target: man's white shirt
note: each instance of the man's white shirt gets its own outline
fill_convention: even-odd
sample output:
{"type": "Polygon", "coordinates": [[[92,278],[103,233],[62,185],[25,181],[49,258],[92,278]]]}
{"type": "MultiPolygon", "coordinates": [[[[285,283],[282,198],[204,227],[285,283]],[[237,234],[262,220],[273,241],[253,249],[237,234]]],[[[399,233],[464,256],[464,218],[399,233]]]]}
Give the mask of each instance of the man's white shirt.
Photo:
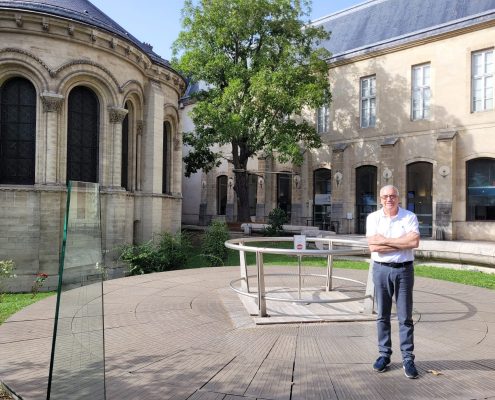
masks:
{"type": "MultiPolygon", "coordinates": [[[[418,220],[415,214],[409,211],[399,207],[397,215],[391,218],[385,215],[383,209],[378,210],[368,215],[366,223],[366,236],[371,236],[379,234],[387,238],[397,238],[411,232],[415,232],[419,234],[419,225],[418,220]]],[[[371,255],[372,260],[380,262],[404,262],[414,260],[414,256],[413,249],[404,249],[385,253],[372,252],[371,255]]]]}

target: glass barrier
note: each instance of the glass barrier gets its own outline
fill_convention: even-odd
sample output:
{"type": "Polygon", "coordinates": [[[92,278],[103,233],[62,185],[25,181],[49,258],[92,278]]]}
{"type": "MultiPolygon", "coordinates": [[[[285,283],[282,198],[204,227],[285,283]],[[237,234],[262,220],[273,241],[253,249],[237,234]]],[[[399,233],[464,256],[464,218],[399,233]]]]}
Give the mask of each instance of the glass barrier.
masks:
{"type": "Polygon", "coordinates": [[[70,181],[68,185],[63,237],[59,267],[59,280],[47,396],[47,400],[66,399],[90,399],[94,400],[105,399],[104,323],[103,316],[103,282],[104,274],[101,241],[100,208],[99,185],[94,183],[78,182],[70,181]]]}

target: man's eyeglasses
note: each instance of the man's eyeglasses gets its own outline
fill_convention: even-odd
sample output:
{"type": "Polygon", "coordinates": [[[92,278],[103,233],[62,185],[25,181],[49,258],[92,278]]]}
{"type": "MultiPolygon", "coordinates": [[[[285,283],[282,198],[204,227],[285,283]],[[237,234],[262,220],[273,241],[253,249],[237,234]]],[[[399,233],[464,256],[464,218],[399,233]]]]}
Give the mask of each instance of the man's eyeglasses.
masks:
{"type": "Polygon", "coordinates": [[[384,200],[388,199],[395,200],[397,197],[397,195],[393,194],[391,195],[383,195],[379,197],[382,197],[380,198],[384,200]]]}

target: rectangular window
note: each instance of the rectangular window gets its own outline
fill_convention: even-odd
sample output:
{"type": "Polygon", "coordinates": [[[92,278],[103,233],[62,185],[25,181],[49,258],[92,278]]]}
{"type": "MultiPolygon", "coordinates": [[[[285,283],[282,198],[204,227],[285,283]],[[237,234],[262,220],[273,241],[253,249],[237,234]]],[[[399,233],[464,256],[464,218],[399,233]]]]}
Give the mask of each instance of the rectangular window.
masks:
{"type": "Polygon", "coordinates": [[[361,112],[360,125],[363,128],[374,127],[376,120],[376,76],[369,76],[371,77],[361,78],[360,85],[361,112]]]}
{"type": "Polygon", "coordinates": [[[326,104],[321,107],[318,108],[317,113],[317,133],[320,134],[328,132],[328,124],[329,108],[327,104],[326,104]]]}
{"type": "Polygon", "coordinates": [[[472,53],[472,111],[475,112],[484,111],[493,109],[493,49],[490,49],[472,53]]]}
{"type": "Polygon", "coordinates": [[[416,120],[429,119],[430,115],[430,99],[431,95],[430,88],[430,64],[421,65],[412,67],[412,120],[416,120]]]}

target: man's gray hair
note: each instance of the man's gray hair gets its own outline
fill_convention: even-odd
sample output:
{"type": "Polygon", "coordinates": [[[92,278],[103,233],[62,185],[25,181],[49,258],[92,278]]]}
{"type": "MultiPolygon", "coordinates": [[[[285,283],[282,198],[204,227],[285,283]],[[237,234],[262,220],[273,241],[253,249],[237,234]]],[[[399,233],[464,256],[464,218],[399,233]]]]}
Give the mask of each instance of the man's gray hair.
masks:
{"type": "Polygon", "coordinates": [[[380,190],[380,196],[384,190],[387,189],[393,189],[395,192],[398,198],[399,196],[399,190],[393,185],[387,185],[383,186],[380,190]]]}

